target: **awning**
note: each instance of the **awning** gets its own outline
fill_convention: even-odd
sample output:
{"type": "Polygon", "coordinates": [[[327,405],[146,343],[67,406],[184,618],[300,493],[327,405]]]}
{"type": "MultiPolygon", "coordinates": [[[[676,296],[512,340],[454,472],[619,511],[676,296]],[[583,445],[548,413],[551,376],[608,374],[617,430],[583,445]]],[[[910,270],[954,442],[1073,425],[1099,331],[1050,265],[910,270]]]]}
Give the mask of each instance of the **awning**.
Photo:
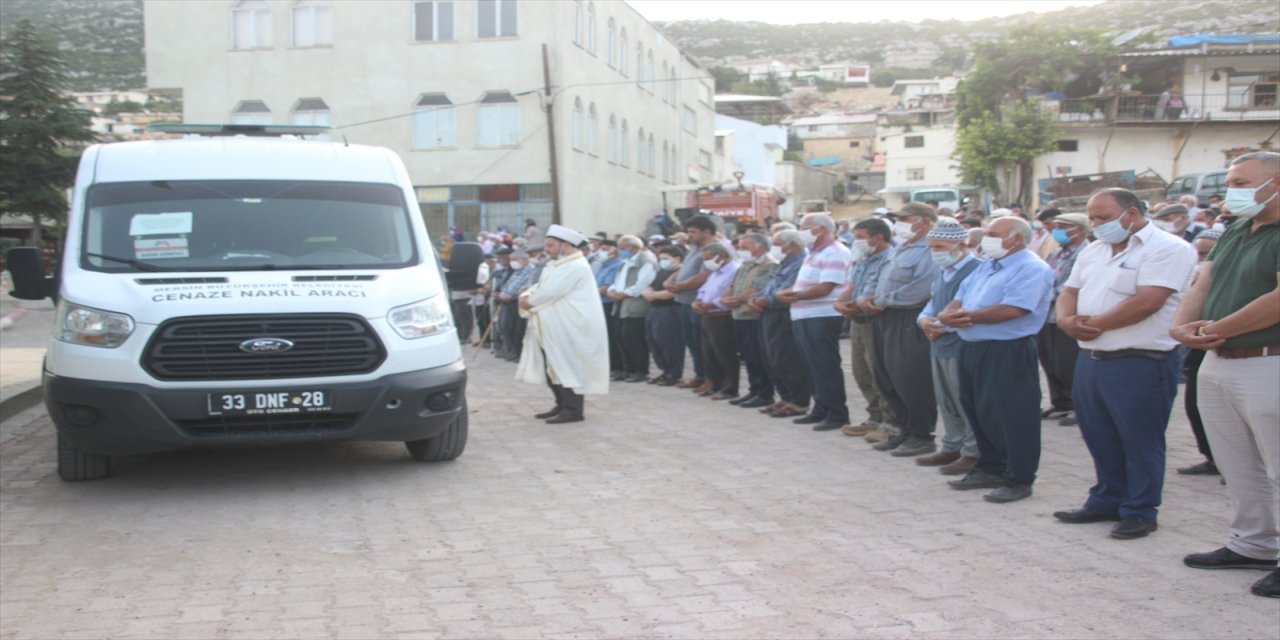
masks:
{"type": "Polygon", "coordinates": [[[828,157],[814,158],[807,161],[808,166],[831,166],[840,164],[842,160],[839,156],[834,156],[832,157],[828,157]]]}

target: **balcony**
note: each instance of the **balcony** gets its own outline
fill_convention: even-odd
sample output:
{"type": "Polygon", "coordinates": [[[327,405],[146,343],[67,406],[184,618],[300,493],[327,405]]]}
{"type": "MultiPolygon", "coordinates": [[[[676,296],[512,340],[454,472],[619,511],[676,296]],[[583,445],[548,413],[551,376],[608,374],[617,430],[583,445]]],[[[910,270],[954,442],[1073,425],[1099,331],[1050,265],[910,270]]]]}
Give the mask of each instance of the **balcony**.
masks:
{"type": "Polygon", "coordinates": [[[1186,95],[1182,97],[1185,105],[1181,108],[1168,107],[1159,95],[1130,95],[1047,101],[1043,103],[1044,109],[1062,123],[1103,123],[1108,124],[1127,123],[1159,123],[1168,124],[1202,122],[1275,122],[1280,119],[1280,105],[1275,94],[1250,94],[1220,95],[1186,95]]]}

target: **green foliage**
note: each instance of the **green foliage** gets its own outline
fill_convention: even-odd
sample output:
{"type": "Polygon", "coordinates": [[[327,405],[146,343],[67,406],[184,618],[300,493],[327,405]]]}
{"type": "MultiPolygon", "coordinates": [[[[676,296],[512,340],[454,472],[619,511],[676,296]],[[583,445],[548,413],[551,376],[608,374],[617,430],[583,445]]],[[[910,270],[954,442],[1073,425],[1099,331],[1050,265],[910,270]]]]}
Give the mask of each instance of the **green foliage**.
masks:
{"type": "Polygon", "coordinates": [[[121,102],[113,101],[107,104],[102,111],[105,116],[114,116],[123,113],[137,113],[144,110],[144,105],[135,101],[130,101],[126,100],[121,102]]]}
{"type": "Polygon", "coordinates": [[[815,85],[821,93],[829,93],[845,87],[846,86],[842,83],[818,77],[813,78],[815,85]]]}
{"type": "Polygon", "coordinates": [[[1053,150],[1058,137],[1054,120],[1035,102],[1005,105],[998,114],[986,112],[958,128],[954,156],[959,161],[963,181],[999,193],[1002,181],[1009,184],[1017,177],[1019,184],[1009,187],[1018,191],[1013,196],[1013,201],[1022,201],[1030,182],[1032,163],[1040,156],[1053,150]]]}
{"type": "Polygon", "coordinates": [[[786,92],[775,73],[770,72],[766,78],[767,79],[750,82],[740,82],[734,85],[731,90],[734,93],[750,95],[773,96],[781,96],[786,92]]]}
{"type": "MultiPolygon", "coordinates": [[[[6,71],[0,78],[0,211],[29,214],[33,217],[37,235],[42,217],[63,220],[67,207],[64,190],[72,184],[81,146],[94,140],[87,115],[61,93],[67,82],[65,68],[56,48],[41,38],[32,22],[23,20],[4,39],[0,54],[0,67],[6,71]]],[[[38,234],[32,242],[39,243],[38,234]]]]}
{"type": "Polygon", "coordinates": [[[0,0],[0,31],[10,32],[20,20],[30,20],[42,34],[57,45],[69,70],[66,91],[135,90],[146,86],[143,47],[143,0],[0,0]]]}
{"type": "Polygon", "coordinates": [[[733,87],[745,79],[745,74],[732,67],[722,66],[713,66],[709,70],[715,81],[715,92],[720,93],[727,93],[733,90],[733,87]]]}

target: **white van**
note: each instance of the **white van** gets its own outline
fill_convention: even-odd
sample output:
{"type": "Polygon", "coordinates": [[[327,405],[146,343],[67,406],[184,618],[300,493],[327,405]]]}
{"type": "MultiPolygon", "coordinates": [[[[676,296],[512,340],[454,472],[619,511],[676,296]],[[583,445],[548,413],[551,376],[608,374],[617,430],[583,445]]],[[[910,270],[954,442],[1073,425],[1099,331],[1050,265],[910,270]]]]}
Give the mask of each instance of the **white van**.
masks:
{"type": "Polygon", "coordinates": [[[179,139],[103,144],[86,149],[79,165],[59,275],[46,280],[34,248],[13,249],[9,264],[18,297],[57,300],[56,324],[43,371],[46,405],[58,432],[58,471],[63,480],[89,480],[109,475],[110,456],[154,452],[191,446],[329,440],[403,441],[415,460],[450,460],[461,454],[467,440],[466,371],[451,316],[445,280],[417,207],[414,189],[399,157],[384,148],[274,137],[187,137],[179,139]]]}

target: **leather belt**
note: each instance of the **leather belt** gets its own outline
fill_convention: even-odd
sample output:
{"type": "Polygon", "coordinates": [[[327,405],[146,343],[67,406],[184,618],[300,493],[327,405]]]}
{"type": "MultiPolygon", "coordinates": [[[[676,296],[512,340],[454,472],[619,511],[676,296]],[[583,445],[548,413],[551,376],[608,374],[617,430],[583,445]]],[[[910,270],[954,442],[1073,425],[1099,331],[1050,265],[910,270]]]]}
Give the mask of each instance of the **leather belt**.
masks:
{"type": "Polygon", "coordinates": [[[1082,349],[1081,351],[1086,354],[1092,359],[1097,360],[1106,360],[1133,357],[1144,357],[1159,361],[1163,361],[1167,359],[1173,351],[1164,351],[1141,349],[1125,349],[1110,351],[1105,351],[1082,349]]]}
{"type": "Polygon", "coordinates": [[[1222,347],[1214,350],[1219,357],[1229,359],[1239,359],[1268,356],[1280,356],[1280,344],[1257,347],[1236,348],[1222,347]]]}

